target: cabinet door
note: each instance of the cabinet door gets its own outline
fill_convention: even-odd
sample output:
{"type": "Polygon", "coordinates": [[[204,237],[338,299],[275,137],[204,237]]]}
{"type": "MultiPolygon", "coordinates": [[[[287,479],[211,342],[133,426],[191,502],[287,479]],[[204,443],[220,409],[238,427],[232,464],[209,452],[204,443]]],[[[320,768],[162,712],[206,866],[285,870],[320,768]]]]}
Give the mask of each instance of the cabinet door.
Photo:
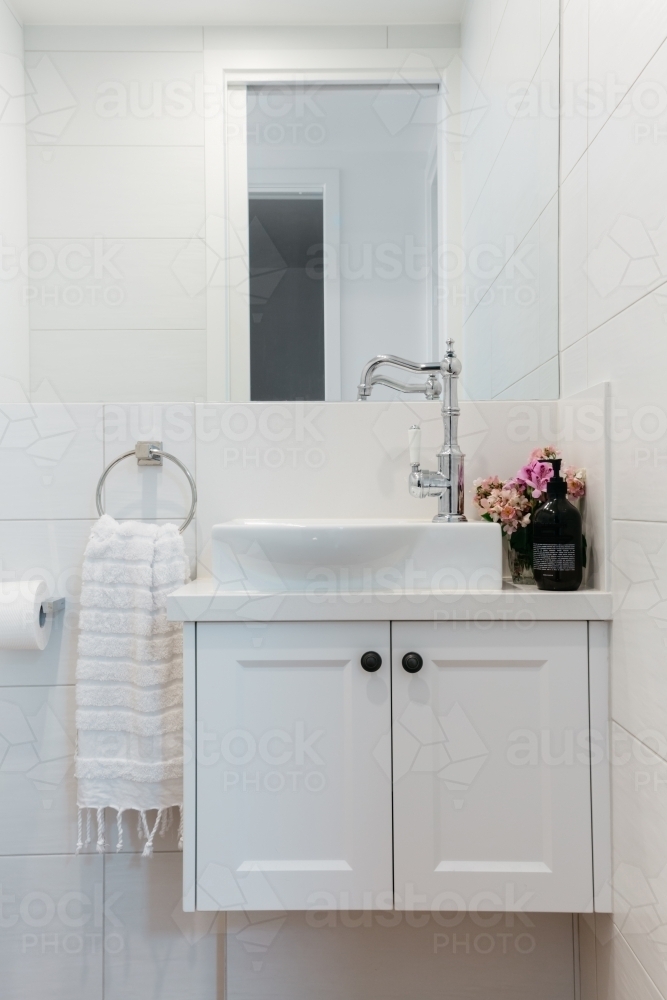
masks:
{"type": "Polygon", "coordinates": [[[591,910],[592,877],[588,691],[587,624],[578,622],[536,622],[432,623],[398,623],[392,626],[393,692],[395,879],[397,909],[566,911],[579,912],[591,910]],[[423,657],[423,669],[411,675],[402,666],[402,657],[413,650],[423,657]]]}
{"type": "Polygon", "coordinates": [[[277,623],[255,626],[239,623],[209,623],[197,625],[197,909],[297,910],[392,907],[391,804],[391,715],[389,623],[347,623],[277,623]],[[366,672],[359,660],[366,651],[379,652],[383,665],[374,672],[366,672]]]}

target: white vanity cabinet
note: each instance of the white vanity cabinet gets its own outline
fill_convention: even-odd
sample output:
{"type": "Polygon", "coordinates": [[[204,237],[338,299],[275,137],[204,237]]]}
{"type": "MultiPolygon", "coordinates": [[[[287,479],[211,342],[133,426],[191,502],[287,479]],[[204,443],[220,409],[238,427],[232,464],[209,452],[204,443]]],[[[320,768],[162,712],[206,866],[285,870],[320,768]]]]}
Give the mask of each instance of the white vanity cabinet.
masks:
{"type": "Polygon", "coordinates": [[[196,693],[198,730],[196,856],[198,909],[354,909],[392,906],[391,723],[390,626],[387,622],[280,623],[255,626],[238,623],[198,623],[196,693]],[[360,664],[363,653],[371,651],[380,655],[382,666],[368,673],[360,664]]]}
{"type": "Polygon", "coordinates": [[[588,646],[586,622],[500,622],[396,623],[392,624],[395,907],[450,909],[511,910],[517,903],[532,910],[582,912],[591,908],[593,894],[591,840],[591,788],[589,755],[588,646]],[[402,657],[416,651],[424,663],[414,675],[403,669],[402,657]]]}
{"type": "Polygon", "coordinates": [[[605,881],[609,858],[608,776],[606,754],[593,775],[589,749],[591,722],[606,727],[606,634],[604,622],[511,620],[429,621],[189,622],[185,634],[185,730],[197,733],[197,759],[186,750],[184,875],[185,909],[267,911],[324,909],[501,910],[584,912],[593,909],[594,855],[596,884],[605,881]],[[378,670],[365,670],[360,661],[371,650],[383,660],[378,670]],[[592,677],[598,693],[590,699],[592,677]]]}

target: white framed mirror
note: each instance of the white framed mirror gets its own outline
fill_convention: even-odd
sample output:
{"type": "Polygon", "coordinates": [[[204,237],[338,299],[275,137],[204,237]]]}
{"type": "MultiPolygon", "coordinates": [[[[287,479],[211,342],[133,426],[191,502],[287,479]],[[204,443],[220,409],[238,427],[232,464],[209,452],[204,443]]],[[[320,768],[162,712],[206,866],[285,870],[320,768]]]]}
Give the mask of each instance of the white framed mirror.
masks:
{"type": "MultiPolygon", "coordinates": [[[[440,357],[447,337],[453,337],[464,366],[461,390],[470,398],[554,398],[558,396],[558,157],[559,18],[556,0],[538,0],[520,24],[485,0],[466,3],[457,40],[447,47],[412,51],[400,49],[232,50],[212,47],[206,52],[207,74],[224,92],[225,124],[213,119],[206,124],[209,397],[236,400],[354,400],[362,365],[376,354],[393,354],[424,362],[440,357]]],[[[394,391],[377,389],[377,399],[392,399],[394,391]]]]}

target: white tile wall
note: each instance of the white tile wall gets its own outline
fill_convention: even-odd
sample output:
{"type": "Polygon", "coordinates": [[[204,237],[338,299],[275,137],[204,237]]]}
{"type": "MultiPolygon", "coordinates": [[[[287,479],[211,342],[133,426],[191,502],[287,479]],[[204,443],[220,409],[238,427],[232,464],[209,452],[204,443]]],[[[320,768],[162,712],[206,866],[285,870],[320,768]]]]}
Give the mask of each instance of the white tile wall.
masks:
{"type": "MultiPolygon", "coordinates": [[[[180,1000],[184,995],[210,1000],[224,995],[225,937],[210,915],[189,916],[180,912],[181,862],[173,832],[157,845],[157,855],[150,863],[138,857],[142,847],[131,817],[125,819],[123,853],[73,858],[76,841],[76,789],[73,775],[75,646],[80,567],[91,520],[94,489],[103,464],[134,445],[137,438],[159,439],[196,474],[201,497],[198,519],[185,538],[193,563],[198,550],[206,567],[206,545],[213,522],[234,516],[325,515],[430,517],[433,505],[410,498],[406,488],[406,429],[418,418],[424,430],[424,459],[433,458],[442,437],[439,404],[413,404],[199,404],[109,404],[104,407],[36,405],[30,417],[47,441],[62,430],[67,416],[77,430],[70,449],[81,449],[66,475],[51,467],[52,487],[36,490],[27,465],[19,466],[13,490],[3,491],[24,517],[0,516],[1,571],[18,578],[30,572],[48,576],[56,593],[68,596],[68,609],[43,653],[0,652],[0,867],[3,890],[20,907],[21,893],[41,892],[58,901],[68,892],[81,892],[95,904],[91,921],[101,913],[108,941],[102,972],[100,938],[85,938],[88,951],[76,953],[78,938],[64,939],[56,923],[38,927],[36,944],[13,927],[0,928],[0,951],[12,956],[9,997],[105,998],[154,996],[163,1000],[180,1000]],[[78,977],[65,993],[74,968],[78,977]]],[[[380,967],[383,996],[402,996],[410,981],[420,980],[425,995],[455,1000],[466,983],[474,985],[479,1000],[491,1000],[501,974],[515,991],[535,989],[552,1000],[572,1000],[572,928],[569,916],[540,917],[524,931],[536,939],[526,939],[509,955],[502,954],[502,939],[494,937],[494,958],[476,955],[474,941],[480,930],[468,920],[464,928],[470,939],[453,954],[439,926],[424,930],[377,928],[365,938],[342,925],[338,930],[302,934],[295,917],[286,930],[263,918],[230,930],[228,996],[256,996],[272,988],[276,996],[308,997],[344,963],[347,995],[367,994],[380,967]]],[[[460,435],[468,460],[467,482],[491,471],[511,475],[534,446],[558,436],[557,403],[464,402],[460,435]]],[[[131,459],[112,471],[105,501],[114,515],[180,518],[189,498],[182,478],[169,467],[139,470],[131,459]]],[[[80,896],[60,905],[78,921],[80,896]]],[[[568,447],[575,448],[579,424],[575,416],[568,447]]],[[[113,852],[117,833],[111,823],[107,839],[113,852]]],[[[40,900],[34,897],[35,919],[41,919],[40,900]]]]}
{"type": "Polygon", "coordinates": [[[106,239],[157,238],[189,238],[201,228],[205,215],[203,148],[194,146],[108,146],[59,146],[55,148],[31,147],[28,151],[28,182],[30,186],[29,219],[29,237],[34,241],[51,238],[89,238],[102,233],[106,239]]]}
{"type": "Polygon", "coordinates": [[[255,914],[259,920],[253,924],[230,917],[228,927],[228,1000],[252,996],[291,1000],[296,997],[342,996],[349,1000],[383,997],[393,1000],[416,994],[422,1000],[452,1000],[465,996],[485,997],[498,996],[499,983],[508,996],[560,1000],[574,996],[573,963],[557,958],[571,948],[572,918],[565,914],[539,915],[527,926],[497,914],[482,918],[494,923],[482,929],[480,921],[447,916],[440,924],[424,913],[388,926],[380,914],[371,919],[357,914],[293,913],[286,915],[255,914]],[[489,949],[484,962],[471,962],[475,949],[489,949]],[[508,934],[506,950],[501,948],[502,934],[508,934]]]}
{"type": "Polygon", "coordinates": [[[95,385],[95,397],[100,402],[112,402],[120,398],[158,402],[168,399],[189,401],[206,396],[206,330],[92,330],[33,330],[31,334],[31,378],[33,390],[47,379],[60,397],[74,403],[89,400],[91,393],[90,385],[95,385]],[[119,395],[119,386],[123,386],[123,393],[119,395]]]}
{"type": "Polygon", "coordinates": [[[667,587],[662,580],[667,549],[667,510],[663,500],[667,479],[666,316],[667,243],[664,237],[665,116],[667,15],[663,4],[614,0],[568,0],[563,24],[563,84],[589,81],[599,104],[588,108],[586,140],[577,104],[561,122],[561,360],[564,388],[610,381],[611,513],[613,517],[611,547],[612,579],[617,610],[612,630],[612,713],[617,741],[612,767],[615,910],[613,921],[599,916],[587,940],[589,973],[591,948],[596,952],[594,985],[587,976],[588,1000],[659,1000],[667,994],[665,915],[665,799],[662,782],[667,780],[667,738],[664,611],[667,587]]]}
{"type": "MultiPolygon", "coordinates": [[[[124,359],[129,397],[145,384],[148,399],[180,398],[166,383],[168,351],[182,360],[190,403],[205,385],[203,256],[196,240],[203,203],[201,170],[204,124],[198,88],[203,65],[201,31],[31,28],[26,37],[31,85],[52,100],[48,113],[33,113],[29,123],[31,235],[48,249],[117,242],[120,279],[105,271],[97,284],[122,288],[121,303],[92,305],[89,277],[70,277],[73,258],[47,277],[31,277],[33,385],[52,408],[32,411],[13,392],[13,407],[0,406],[0,542],[3,569],[15,575],[45,566],[71,595],[69,618],[60,623],[45,654],[1,654],[0,870],[6,913],[19,915],[0,935],[4,989],[11,1000],[28,997],[98,1000],[110,996],[222,996],[223,938],[209,921],[186,923],[178,908],[180,859],[171,840],[149,866],[135,856],[141,845],[129,838],[125,856],[73,858],[74,792],[71,775],[72,688],[78,568],[94,508],[94,488],[105,459],[134,444],[131,407],[107,408],[128,422],[120,440],[103,440],[101,407],[59,406],[57,397],[94,379],[101,399],[115,405],[113,365],[124,359]],[[117,935],[109,941],[102,969],[102,933],[117,935]],[[108,903],[105,927],[98,924],[102,899],[108,903]],[[157,161],[160,184],[146,184],[157,161]]],[[[564,386],[575,389],[611,378],[615,526],[613,556],[620,617],[613,633],[613,712],[621,733],[630,732],[631,760],[614,768],[617,895],[616,932],[600,917],[594,929],[596,1000],[658,1000],[667,993],[663,899],[665,725],[663,549],[667,419],[665,337],[667,246],[664,231],[665,121],[642,102],[666,82],[664,6],[646,1],[568,0],[563,29],[563,80],[619,81],[610,103],[622,103],[624,81],[633,88],[620,111],[561,121],[561,326],[564,386]]],[[[202,495],[198,531],[187,542],[205,563],[211,523],[236,515],[293,514],[306,494],[319,513],[424,516],[428,503],[410,499],[405,488],[404,431],[417,415],[424,421],[424,455],[433,454],[440,431],[436,405],[345,405],[321,412],[319,407],[198,407],[194,443],[164,408],[136,421],[194,464],[202,495]]],[[[374,991],[361,973],[385,969],[384,995],[404,995],[424,973],[429,989],[457,993],[473,984],[479,997],[497,995],[499,976],[516,995],[572,997],[570,934],[563,917],[537,922],[551,946],[516,965],[479,961],[463,982],[457,956],[432,953],[433,938],[415,933],[408,947],[414,961],[394,970],[391,934],[331,935],[315,963],[295,925],[234,927],[230,936],[230,995],[310,995],[340,981],[341,969],[360,970],[348,990],[374,991]],[[295,988],[295,955],[303,985],[295,988]]],[[[469,475],[511,472],[533,446],[553,438],[555,405],[508,403],[465,404],[462,426],[469,475]]],[[[533,39],[535,65],[499,67],[506,79],[532,78],[540,65],[552,80],[553,3],[537,21],[534,0],[497,0],[469,25],[470,70],[482,83],[499,31],[533,39]]],[[[175,517],[187,501],[177,477],[127,466],[110,485],[109,507],[122,514],[175,517]]],[[[557,385],[557,361],[538,354],[537,365],[513,381],[513,393],[549,395],[557,385]]],[[[503,191],[502,152],[512,130],[497,93],[490,91],[489,145],[500,168],[495,182],[503,191]]],[[[554,191],[515,202],[499,232],[527,233],[554,191]]],[[[23,297],[3,289],[4,315],[20,328],[23,297]]],[[[21,36],[1,0],[0,27],[4,51],[21,36]]],[[[516,125],[517,149],[538,160],[545,148],[516,125]]],[[[16,245],[26,242],[18,211],[16,245]]],[[[482,193],[487,176],[470,178],[482,193]]]]}
{"type": "Polygon", "coordinates": [[[212,1000],[224,996],[224,932],[224,922],[211,913],[182,913],[182,855],[178,853],[162,853],[154,856],[149,865],[139,856],[130,854],[109,856],[105,864],[105,893],[107,898],[115,898],[113,912],[124,947],[114,954],[109,949],[105,955],[104,1000],[127,1000],[131,998],[150,997],[156,1000],[212,1000]]]}
{"type": "MultiPolygon", "coordinates": [[[[463,310],[463,356],[468,393],[474,398],[495,398],[513,394],[509,388],[519,384],[519,393],[539,391],[557,395],[557,368],[552,365],[538,377],[533,374],[557,355],[557,262],[555,254],[558,219],[558,93],[559,65],[558,4],[550,0],[529,3],[521,0],[492,4],[480,0],[465,5],[461,57],[467,72],[481,72],[476,102],[486,109],[460,153],[462,185],[462,246],[465,259],[463,310]]],[[[464,76],[465,87],[472,92],[476,85],[464,76]]]]}
{"type": "Polygon", "coordinates": [[[121,943],[111,920],[105,920],[103,858],[96,856],[45,856],[39,857],[0,857],[0,878],[3,894],[3,921],[0,942],[3,1000],[25,1000],[35,998],[42,1000],[103,1000],[103,963],[104,947],[114,949],[121,943]]]}
{"type": "Polygon", "coordinates": [[[26,278],[20,273],[18,255],[27,242],[26,147],[22,29],[7,4],[0,0],[0,84],[2,96],[0,100],[0,161],[3,181],[0,185],[0,236],[3,246],[3,279],[0,283],[0,399],[12,394],[3,380],[16,380],[27,391],[29,379],[29,315],[25,296],[26,278]],[[10,273],[15,270],[16,276],[10,279],[10,273]]]}

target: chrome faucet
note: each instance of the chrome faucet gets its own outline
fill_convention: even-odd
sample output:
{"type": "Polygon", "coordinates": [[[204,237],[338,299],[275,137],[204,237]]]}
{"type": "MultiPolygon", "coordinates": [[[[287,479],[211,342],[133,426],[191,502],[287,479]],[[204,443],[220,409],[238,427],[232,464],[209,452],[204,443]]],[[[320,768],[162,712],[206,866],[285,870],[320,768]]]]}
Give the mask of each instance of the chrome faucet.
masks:
{"type": "Polygon", "coordinates": [[[420,464],[420,427],[414,424],[409,430],[410,462],[409,489],[412,497],[438,497],[438,512],[433,522],[466,522],[464,512],[464,457],[458,443],[458,423],[459,413],[457,382],[462,366],[453,349],[453,340],[448,338],[446,352],[441,362],[417,363],[390,355],[379,355],[367,363],[362,371],[357,398],[361,401],[369,398],[375,384],[385,385],[403,392],[423,393],[429,400],[442,396],[442,413],[444,429],[444,442],[437,455],[438,471],[422,470],[420,464]],[[431,373],[425,382],[414,384],[403,383],[378,373],[377,368],[387,364],[411,372],[438,373],[444,386],[444,393],[437,376],[431,373]]]}

